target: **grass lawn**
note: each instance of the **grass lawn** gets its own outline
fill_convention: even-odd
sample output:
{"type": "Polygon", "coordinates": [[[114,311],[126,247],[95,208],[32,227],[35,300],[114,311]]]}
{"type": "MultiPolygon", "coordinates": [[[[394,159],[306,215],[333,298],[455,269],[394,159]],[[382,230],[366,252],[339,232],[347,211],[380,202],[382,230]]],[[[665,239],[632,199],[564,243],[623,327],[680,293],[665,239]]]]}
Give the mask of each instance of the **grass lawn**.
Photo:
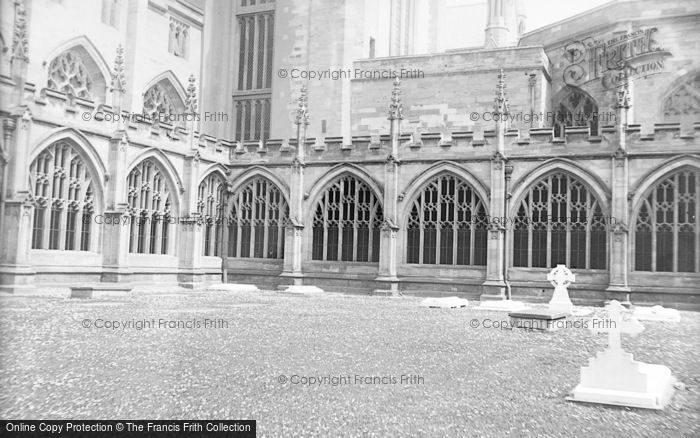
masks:
{"type": "Polygon", "coordinates": [[[639,361],[667,365],[683,385],[664,412],[572,403],[564,398],[578,382],[580,367],[605,346],[608,338],[577,327],[548,333],[482,327],[486,320],[504,320],[507,314],[470,309],[429,309],[418,307],[419,299],[346,296],[333,294],[310,297],[284,295],[276,293],[177,292],[151,291],[113,299],[73,300],[55,296],[31,297],[0,296],[0,418],[22,419],[257,419],[259,436],[592,436],[700,436],[700,313],[682,312],[681,323],[645,321],[646,330],[636,338],[623,337],[623,347],[639,361]],[[83,328],[85,319],[116,321],[180,321],[190,323],[224,320],[228,327],[117,329],[83,328]],[[325,383],[311,386],[288,381],[327,376],[325,383]],[[401,375],[420,376],[412,384],[400,383],[401,375]],[[369,377],[384,378],[384,383],[359,383],[369,377]],[[479,328],[469,327],[472,319],[479,320],[479,328]]]}

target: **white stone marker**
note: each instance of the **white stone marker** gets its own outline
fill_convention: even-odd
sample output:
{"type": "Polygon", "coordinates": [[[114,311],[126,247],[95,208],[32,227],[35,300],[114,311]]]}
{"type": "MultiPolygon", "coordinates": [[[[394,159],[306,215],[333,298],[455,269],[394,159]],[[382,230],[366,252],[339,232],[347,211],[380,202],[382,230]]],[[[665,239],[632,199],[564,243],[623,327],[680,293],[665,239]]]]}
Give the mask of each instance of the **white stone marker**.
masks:
{"type": "Polygon", "coordinates": [[[213,284],[207,286],[205,290],[214,291],[237,292],[258,292],[259,288],[252,284],[223,283],[213,284]]]}
{"type": "Polygon", "coordinates": [[[597,353],[595,358],[589,359],[589,365],[581,368],[581,380],[567,399],[574,401],[606,404],[654,409],[662,409],[670,400],[673,394],[675,380],[672,376],[670,369],[662,365],[647,364],[633,360],[633,355],[621,349],[621,333],[636,336],[645,329],[634,317],[624,319],[622,313],[624,307],[614,299],[606,307],[609,320],[592,320],[591,330],[596,333],[608,333],[608,346],[604,351],[597,353]]]}
{"type": "Polygon", "coordinates": [[[633,316],[639,320],[659,321],[680,322],[681,316],[678,310],[664,307],[659,305],[651,307],[643,307],[635,306],[633,316]]]}
{"type": "Polygon", "coordinates": [[[419,306],[423,307],[434,308],[463,308],[468,306],[468,300],[464,299],[454,296],[450,297],[434,298],[426,298],[419,303],[419,306]]]}
{"type": "Polygon", "coordinates": [[[575,276],[564,264],[558,264],[556,268],[552,269],[547,276],[547,280],[555,287],[552,298],[549,303],[549,311],[565,312],[569,314],[573,313],[573,304],[570,300],[567,287],[573,282],[575,282],[575,276]]]}

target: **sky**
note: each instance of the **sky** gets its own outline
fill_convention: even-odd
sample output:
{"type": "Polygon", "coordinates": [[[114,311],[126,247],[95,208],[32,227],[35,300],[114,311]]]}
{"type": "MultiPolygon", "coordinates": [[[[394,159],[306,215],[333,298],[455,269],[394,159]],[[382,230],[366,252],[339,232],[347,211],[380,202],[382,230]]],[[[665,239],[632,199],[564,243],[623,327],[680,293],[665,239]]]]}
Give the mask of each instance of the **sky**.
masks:
{"type": "Polygon", "coordinates": [[[531,31],[588,10],[609,2],[611,0],[587,0],[583,1],[577,0],[525,0],[525,4],[527,17],[527,31],[531,31]]]}

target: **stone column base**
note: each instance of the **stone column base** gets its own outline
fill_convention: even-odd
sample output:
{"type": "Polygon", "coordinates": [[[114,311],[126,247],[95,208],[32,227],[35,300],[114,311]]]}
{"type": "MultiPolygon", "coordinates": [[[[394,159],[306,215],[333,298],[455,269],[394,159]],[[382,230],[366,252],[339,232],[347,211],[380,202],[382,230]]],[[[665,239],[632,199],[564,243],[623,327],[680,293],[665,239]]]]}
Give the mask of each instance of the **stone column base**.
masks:
{"type": "Polygon", "coordinates": [[[6,265],[4,266],[0,266],[0,292],[16,294],[21,293],[29,293],[36,292],[37,289],[34,283],[35,273],[33,269],[29,266],[6,265]]]}
{"type": "Polygon", "coordinates": [[[506,292],[506,283],[502,280],[486,280],[482,285],[482,292],[480,296],[480,301],[486,301],[505,300],[507,299],[506,292]]]}

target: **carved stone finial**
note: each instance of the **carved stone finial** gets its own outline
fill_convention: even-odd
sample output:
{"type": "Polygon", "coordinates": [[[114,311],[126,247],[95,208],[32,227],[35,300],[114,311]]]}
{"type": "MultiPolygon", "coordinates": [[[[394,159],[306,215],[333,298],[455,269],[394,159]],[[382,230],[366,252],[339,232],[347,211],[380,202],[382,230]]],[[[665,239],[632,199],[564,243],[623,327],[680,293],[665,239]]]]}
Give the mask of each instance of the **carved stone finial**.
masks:
{"type": "Polygon", "coordinates": [[[498,78],[494,110],[494,114],[504,115],[509,114],[509,105],[508,100],[506,96],[506,88],[507,88],[505,80],[507,76],[501,68],[498,78]]]}
{"type": "Polygon", "coordinates": [[[397,76],[395,79],[393,85],[391,100],[388,111],[388,120],[399,120],[403,119],[403,107],[401,99],[400,80],[397,76]]]}
{"type": "Polygon", "coordinates": [[[120,43],[116,50],[116,55],[114,63],[114,70],[112,74],[111,82],[110,87],[110,91],[117,91],[123,93],[126,91],[126,83],[124,71],[124,50],[120,43]]]}
{"type": "Polygon", "coordinates": [[[29,61],[28,52],[28,39],[27,24],[26,11],[23,0],[15,0],[15,16],[13,36],[11,60],[18,59],[27,62],[29,61]]]}
{"type": "Polygon", "coordinates": [[[298,99],[298,104],[296,112],[295,123],[297,125],[309,125],[308,116],[308,98],[307,93],[308,91],[306,85],[302,86],[300,95],[298,99]]]}
{"type": "Polygon", "coordinates": [[[196,113],[197,109],[197,99],[195,82],[195,78],[193,74],[191,74],[188,80],[187,95],[185,104],[187,112],[192,113],[196,113]]]}

